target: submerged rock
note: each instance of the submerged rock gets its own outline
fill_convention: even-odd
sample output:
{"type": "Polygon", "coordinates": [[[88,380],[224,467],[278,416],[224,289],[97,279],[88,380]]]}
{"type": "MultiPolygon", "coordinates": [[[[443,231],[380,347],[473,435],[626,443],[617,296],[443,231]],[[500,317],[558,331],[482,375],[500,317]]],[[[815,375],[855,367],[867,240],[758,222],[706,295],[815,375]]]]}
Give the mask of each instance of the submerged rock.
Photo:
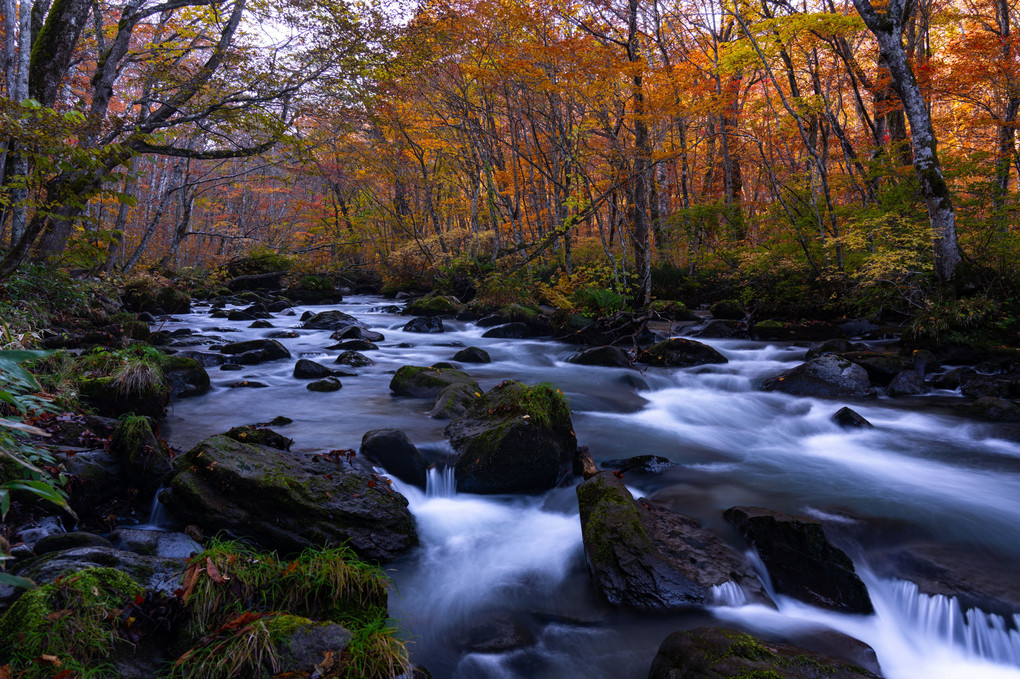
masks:
{"type": "Polygon", "coordinates": [[[439,316],[424,316],[415,318],[408,322],[403,327],[404,332],[427,334],[436,334],[445,332],[445,328],[442,320],[439,316]]]}
{"type": "Polygon", "coordinates": [[[445,432],[457,454],[455,466],[458,489],[464,492],[489,493],[538,492],[552,488],[568,473],[576,445],[569,408],[563,395],[550,385],[528,386],[516,381],[505,381],[479,397],[467,409],[463,416],[446,427],[445,432]]]}
{"type": "Polygon", "coordinates": [[[1020,404],[1009,400],[990,396],[985,396],[975,400],[967,409],[967,413],[973,418],[994,422],[1002,422],[1011,423],[1020,422],[1020,404]]]}
{"type": "Polygon", "coordinates": [[[679,338],[674,338],[653,344],[638,355],[636,362],[651,365],[670,367],[684,367],[708,364],[727,363],[728,361],[724,356],[710,346],[691,340],[679,338]]]}
{"type": "Polygon", "coordinates": [[[889,396],[906,396],[923,394],[928,392],[929,388],[923,381],[921,376],[911,368],[896,375],[889,384],[886,391],[889,396]]]}
{"type": "Polygon", "coordinates": [[[384,480],[343,464],[239,442],[225,436],[214,436],[202,442],[175,460],[174,475],[160,497],[165,506],[181,520],[201,526],[211,534],[222,530],[234,536],[250,538],[265,547],[288,553],[308,547],[336,546],[346,543],[364,559],[385,560],[407,551],[418,543],[414,521],[404,497],[390,488],[384,480]]]}
{"type": "Polygon", "coordinates": [[[744,633],[729,629],[703,627],[674,633],[663,641],[652,663],[648,679],[722,679],[727,678],[768,679],[878,679],[877,675],[862,667],[787,644],[765,641],[744,633]]]}
{"type": "Polygon", "coordinates": [[[363,436],[360,451],[361,455],[378,464],[391,474],[399,479],[424,489],[426,485],[427,473],[427,464],[425,458],[404,432],[397,429],[379,429],[366,432],[363,436]]]}
{"type": "Polygon", "coordinates": [[[337,391],[341,389],[343,385],[338,377],[332,376],[313,381],[306,385],[306,389],[310,391],[317,392],[328,393],[337,391]]]}
{"type": "Polygon", "coordinates": [[[293,376],[298,379],[319,379],[335,375],[336,371],[326,366],[311,360],[305,359],[299,359],[294,367],[293,376]]]}
{"type": "Polygon", "coordinates": [[[375,364],[375,362],[357,351],[352,350],[348,350],[343,352],[336,358],[335,363],[345,365],[352,367],[367,367],[375,364]]]}
{"type": "Polygon", "coordinates": [[[468,363],[491,363],[491,358],[487,352],[479,347],[467,347],[459,351],[453,356],[453,360],[468,363]]]}
{"type": "Polygon", "coordinates": [[[828,397],[865,397],[874,395],[867,373],[864,368],[846,359],[832,355],[825,355],[809,361],[764,381],[762,389],[766,391],[776,391],[799,396],[828,397]]]}
{"type": "Polygon", "coordinates": [[[249,365],[277,359],[292,357],[289,350],[276,340],[270,339],[256,339],[226,344],[220,348],[221,353],[237,356],[236,363],[249,365]]]}
{"type": "Polygon", "coordinates": [[[831,419],[840,426],[846,428],[874,428],[872,424],[860,414],[848,407],[844,407],[834,413],[831,419]]]}
{"type": "Polygon", "coordinates": [[[630,358],[624,350],[618,347],[612,346],[603,346],[584,349],[570,356],[567,360],[568,362],[581,365],[615,367],[630,367],[631,363],[630,358]]]}
{"type": "Polygon", "coordinates": [[[913,369],[913,361],[900,355],[867,351],[854,351],[840,354],[841,358],[847,359],[864,368],[870,380],[879,385],[886,386],[890,384],[896,376],[905,371],[913,369]]]}
{"type": "Polygon", "coordinates": [[[816,606],[852,613],[871,614],[874,610],[867,589],[856,573],[851,559],[841,550],[829,542],[819,521],[805,517],[793,516],[756,507],[731,507],[723,515],[756,549],[772,580],[777,593],[789,595],[816,606]]]}
{"type": "Polygon", "coordinates": [[[343,312],[336,310],[330,310],[312,314],[308,317],[302,316],[303,325],[301,327],[307,329],[314,329],[338,331],[352,326],[367,329],[364,323],[352,316],[343,312]]]}
{"type": "Polygon", "coordinates": [[[715,602],[713,587],[735,582],[749,600],[767,602],[763,589],[741,556],[712,534],[700,528],[696,520],[641,500],[636,503],[622,480],[612,472],[601,472],[578,485],[577,490],[585,555],[594,586],[610,604],[646,611],[669,612],[701,608],[715,602]]]}

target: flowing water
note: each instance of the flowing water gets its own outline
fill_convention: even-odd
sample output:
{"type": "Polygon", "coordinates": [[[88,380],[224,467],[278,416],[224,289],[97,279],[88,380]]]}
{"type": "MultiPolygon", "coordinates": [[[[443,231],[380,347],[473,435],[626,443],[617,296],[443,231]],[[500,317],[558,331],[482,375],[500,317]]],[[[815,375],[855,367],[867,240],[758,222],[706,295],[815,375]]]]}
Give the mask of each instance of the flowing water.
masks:
{"type": "MultiPolygon", "coordinates": [[[[726,625],[809,645],[825,630],[838,630],[874,647],[884,675],[893,679],[1020,677],[1020,618],[962,609],[957,599],[920,594],[914,584],[891,578],[880,557],[904,542],[918,540],[983,560],[987,570],[1014,576],[1020,564],[1020,447],[1018,429],[971,422],[953,415],[951,391],[907,400],[876,399],[852,403],[758,392],[761,380],[803,361],[804,347],[733,340],[707,340],[730,360],[727,364],[685,369],[636,370],[572,365],[564,361],[577,348],[549,341],[489,339],[472,323],[446,321],[447,333],[427,336],[402,332],[406,318],[386,311],[381,298],[353,297],[336,306],[387,336],[379,351],[365,352],[377,365],[361,368],[335,393],[313,393],[291,375],[299,356],[331,364],[329,331],[298,329],[298,316],[273,315],[275,329],[296,329],[298,338],[281,340],[295,357],[229,372],[209,368],[214,388],[208,395],[175,402],[164,430],[172,444],[184,448],[230,427],[287,416],[295,422],[279,431],[295,439],[294,452],[359,447],[363,433],[375,428],[399,427],[434,461],[448,460],[451,452],[442,433],[446,422],[428,418],[431,400],[392,397],[388,389],[391,373],[403,364],[427,365],[453,357],[457,342],[486,349],[494,362],[464,366],[486,390],[504,379],[555,383],[570,400],[577,439],[600,461],[653,453],[677,463],[656,474],[626,476],[632,491],[690,515],[739,549],[745,549],[721,516],[732,505],[753,505],[823,518],[829,531],[854,558],[875,603],[876,615],[856,616],[824,611],[778,596],[776,609],[744,604],[740,592],[726,586],[716,589],[717,607],[702,613],[647,618],[607,608],[591,588],[585,567],[574,489],[566,486],[538,496],[481,496],[457,494],[450,470],[432,470],[426,492],[398,484],[417,520],[422,547],[388,567],[396,586],[390,609],[408,632],[414,661],[425,665],[437,679],[604,677],[608,679],[644,678],[660,642],[672,631],[704,625],[726,625]],[[510,652],[472,652],[485,629],[509,629],[530,643],[510,652]],[[833,412],[848,404],[874,424],[875,429],[846,431],[830,421],[833,412]],[[269,389],[226,388],[240,378],[263,382],[269,389]]],[[[231,341],[262,337],[273,331],[210,317],[201,310],[166,323],[165,329],[187,328],[231,341]]]]}

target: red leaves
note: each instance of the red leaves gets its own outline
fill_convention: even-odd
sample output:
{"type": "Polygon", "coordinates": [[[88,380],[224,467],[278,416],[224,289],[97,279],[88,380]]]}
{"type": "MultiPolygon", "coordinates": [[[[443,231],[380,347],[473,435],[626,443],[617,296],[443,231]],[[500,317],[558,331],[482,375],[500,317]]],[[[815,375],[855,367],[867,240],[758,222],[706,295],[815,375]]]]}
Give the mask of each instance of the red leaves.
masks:
{"type": "Polygon", "coordinates": [[[204,573],[216,584],[225,584],[230,578],[222,575],[219,569],[210,557],[206,557],[204,565],[198,561],[191,562],[185,571],[182,586],[177,592],[182,601],[186,603],[194,591],[198,584],[201,575],[204,573]]]}

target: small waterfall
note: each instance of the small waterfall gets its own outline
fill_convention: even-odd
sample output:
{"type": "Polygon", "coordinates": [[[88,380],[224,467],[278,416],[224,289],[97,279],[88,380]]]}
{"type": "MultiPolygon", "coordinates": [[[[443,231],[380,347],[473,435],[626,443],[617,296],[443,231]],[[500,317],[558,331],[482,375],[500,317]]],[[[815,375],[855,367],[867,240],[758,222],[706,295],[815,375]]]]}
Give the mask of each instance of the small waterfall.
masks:
{"type": "Polygon", "coordinates": [[[1020,614],[1013,614],[1011,622],[999,615],[986,613],[978,609],[962,611],[957,598],[940,595],[929,595],[921,593],[917,585],[911,582],[898,580],[882,583],[888,591],[889,602],[894,608],[893,614],[899,618],[903,626],[916,629],[925,638],[952,644],[964,648],[968,656],[1020,667],[1020,614]]]}
{"type": "Polygon", "coordinates": [[[139,526],[139,528],[145,528],[158,529],[168,527],[171,523],[169,519],[164,504],[158,499],[164,487],[160,487],[156,492],[153,498],[147,523],[143,526],[139,526]]]}
{"type": "Polygon", "coordinates": [[[433,467],[428,470],[426,485],[426,497],[452,497],[456,495],[456,483],[454,467],[449,466],[440,469],[433,467]]]}
{"type": "Polygon", "coordinates": [[[714,585],[711,589],[713,601],[719,605],[735,607],[742,606],[747,603],[747,598],[743,589],[736,583],[732,581],[728,581],[718,585],[714,585]]]}

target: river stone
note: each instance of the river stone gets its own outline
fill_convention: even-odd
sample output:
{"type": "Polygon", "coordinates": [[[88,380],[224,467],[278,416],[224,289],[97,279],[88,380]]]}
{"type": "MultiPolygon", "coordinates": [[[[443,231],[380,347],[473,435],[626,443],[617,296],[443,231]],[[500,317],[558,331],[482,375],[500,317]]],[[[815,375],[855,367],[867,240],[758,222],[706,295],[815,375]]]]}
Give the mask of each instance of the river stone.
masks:
{"type": "Polygon", "coordinates": [[[464,309],[464,305],[459,302],[456,298],[449,296],[429,295],[409,302],[401,312],[402,315],[427,317],[438,316],[453,316],[464,309]]]}
{"type": "Polygon", "coordinates": [[[572,461],[572,471],[575,476],[580,476],[586,480],[597,474],[599,470],[587,446],[578,446],[572,461]]]}
{"type": "Polygon", "coordinates": [[[674,338],[653,344],[639,354],[635,362],[646,364],[669,367],[685,367],[706,364],[727,363],[728,361],[724,356],[710,346],[691,340],[679,338],[674,338]]]}
{"type": "Polygon", "coordinates": [[[727,678],[798,679],[879,679],[877,675],[862,667],[791,645],[766,641],[732,629],[702,627],[673,633],[663,641],[651,665],[648,679],[722,679],[727,678]]]}
{"type": "Polygon", "coordinates": [[[266,329],[275,327],[273,324],[266,320],[256,320],[247,327],[254,329],[266,329]]]}
{"type": "Polygon", "coordinates": [[[1020,404],[1009,400],[990,396],[984,396],[974,401],[967,410],[968,415],[974,418],[994,422],[1020,422],[1020,404]]]}
{"type": "Polygon", "coordinates": [[[407,508],[407,500],[384,482],[361,470],[321,458],[287,453],[261,446],[242,443],[224,436],[214,436],[202,442],[175,460],[175,473],[160,498],[169,511],[181,520],[205,528],[209,534],[224,531],[233,536],[250,538],[266,548],[291,553],[310,547],[337,546],[347,543],[360,557],[376,561],[391,559],[417,545],[418,541],[414,520],[407,508]]]}
{"type": "Polygon", "coordinates": [[[477,382],[469,375],[463,371],[419,366],[402,366],[396,372],[389,385],[390,390],[399,396],[405,396],[419,398],[433,398],[438,396],[441,391],[451,384],[467,384],[480,392],[477,382]]]}
{"type": "Polygon", "coordinates": [[[349,326],[341,329],[331,334],[330,339],[337,340],[359,339],[374,342],[382,342],[386,337],[381,333],[369,330],[359,326],[349,326]]]}
{"type": "Polygon", "coordinates": [[[542,336],[548,334],[524,322],[516,321],[490,328],[481,337],[488,338],[522,339],[542,336]]]}
{"type": "Polygon", "coordinates": [[[151,497],[159,486],[163,477],[170,472],[172,453],[164,441],[156,435],[151,422],[148,418],[128,415],[121,418],[112,433],[108,448],[109,452],[121,462],[122,467],[128,473],[131,485],[144,491],[151,497]]]}
{"type": "Polygon", "coordinates": [[[887,386],[899,374],[904,371],[913,369],[913,363],[910,359],[897,355],[878,352],[860,351],[853,351],[840,354],[841,358],[847,359],[864,368],[871,380],[877,384],[887,386]]]}
{"type": "Polygon", "coordinates": [[[426,485],[427,473],[427,464],[425,458],[409,439],[405,433],[396,429],[379,429],[366,432],[363,436],[360,451],[361,455],[380,465],[389,473],[401,480],[424,489],[426,485]]]}
{"type": "Polygon", "coordinates": [[[805,358],[809,360],[827,354],[838,354],[847,352],[851,350],[850,342],[846,339],[842,338],[837,338],[815,343],[807,350],[805,358]]]}
{"type": "Polygon", "coordinates": [[[294,331],[288,331],[281,330],[272,332],[266,334],[266,338],[275,339],[291,339],[295,338],[300,337],[300,334],[294,331]]]}
{"type": "Polygon", "coordinates": [[[177,532],[123,528],[119,528],[110,534],[109,538],[121,549],[145,556],[152,556],[168,558],[186,559],[193,554],[201,551],[202,547],[186,534],[177,532]]]}
{"type": "Polygon", "coordinates": [[[339,378],[332,376],[310,382],[305,388],[310,391],[326,393],[338,391],[342,388],[342,384],[339,378]]]}
{"type": "Polygon", "coordinates": [[[567,362],[580,365],[614,367],[630,367],[631,363],[629,356],[623,349],[613,346],[604,346],[584,349],[568,357],[567,362]]]}
{"type": "Polygon", "coordinates": [[[54,552],[87,547],[100,547],[113,548],[113,544],[106,538],[87,532],[71,532],[69,533],[59,533],[46,536],[35,543],[33,550],[37,556],[54,552]]]}
{"type": "Polygon", "coordinates": [[[753,325],[752,334],[755,339],[766,341],[770,340],[789,341],[808,341],[812,342],[821,341],[843,337],[844,333],[839,327],[826,322],[814,321],[792,323],[773,320],[764,320],[753,325]]]}
{"type": "Polygon", "coordinates": [[[30,578],[39,585],[51,582],[60,576],[76,573],[86,568],[97,567],[108,567],[121,571],[146,588],[165,594],[171,594],[177,588],[184,565],[183,560],[153,556],[145,556],[104,546],[83,546],[65,550],[50,552],[32,559],[18,561],[12,570],[16,575],[30,578]]]}
{"type": "Polygon", "coordinates": [[[459,351],[453,356],[453,360],[468,363],[491,363],[491,356],[484,349],[472,346],[463,349],[459,351]]]}
{"type": "Polygon", "coordinates": [[[270,339],[254,339],[245,341],[230,343],[225,345],[220,348],[221,353],[237,356],[236,362],[242,364],[250,364],[291,357],[289,350],[276,340],[270,339]]]}
{"type": "Polygon", "coordinates": [[[470,653],[505,653],[533,646],[537,641],[525,618],[519,614],[501,613],[491,613],[470,619],[470,626],[463,630],[455,641],[457,646],[470,653]]]}
{"type": "Polygon", "coordinates": [[[652,474],[659,473],[671,467],[676,466],[676,463],[664,457],[648,454],[628,458],[607,460],[601,463],[600,467],[604,469],[614,470],[624,473],[630,472],[652,474]]]}
{"type": "Polygon", "coordinates": [[[365,324],[349,314],[336,310],[330,310],[310,315],[306,318],[304,314],[300,319],[305,323],[300,327],[308,329],[315,329],[337,331],[352,326],[362,328],[366,328],[365,324]]]}
{"type": "Polygon", "coordinates": [[[756,507],[733,507],[725,511],[724,516],[756,549],[772,580],[776,592],[791,596],[816,606],[852,613],[871,614],[874,610],[867,589],[856,573],[851,559],[841,550],[829,542],[819,521],[808,517],[793,516],[756,507]]]}
{"type": "Polygon", "coordinates": [[[902,372],[895,376],[888,386],[886,391],[889,396],[907,396],[924,394],[930,390],[924,383],[921,376],[914,370],[910,369],[902,372]]]}
{"type": "Polygon", "coordinates": [[[440,392],[429,414],[433,419],[455,419],[461,417],[467,409],[481,394],[476,385],[464,383],[448,385],[440,392]]]}
{"type": "Polygon", "coordinates": [[[642,500],[635,502],[622,479],[607,471],[599,473],[578,485],[577,492],[585,556],[594,586],[610,604],[650,612],[672,612],[706,607],[714,602],[712,587],[734,581],[750,599],[767,602],[763,589],[741,556],[712,534],[700,528],[696,520],[642,500]]]}
{"type": "Polygon", "coordinates": [[[741,321],[716,319],[703,324],[693,327],[685,329],[682,334],[692,337],[713,338],[730,338],[737,334],[741,329],[741,321]]]}
{"type": "Polygon", "coordinates": [[[403,331],[412,333],[431,334],[445,333],[445,329],[442,320],[439,316],[423,316],[415,318],[408,322],[403,327],[403,331]]]}
{"type": "Polygon", "coordinates": [[[351,339],[342,341],[325,348],[328,350],[353,351],[360,351],[377,350],[380,348],[371,341],[362,339],[351,339]]]}
{"type": "Polygon", "coordinates": [[[456,454],[455,470],[458,491],[487,494],[500,493],[538,492],[553,488],[561,478],[567,475],[577,446],[567,403],[562,394],[552,386],[543,384],[532,386],[508,379],[476,399],[461,417],[447,426],[445,431],[456,454]]]}
{"type": "Polygon", "coordinates": [[[287,615],[281,617],[282,627],[287,631],[279,638],[274,638],[273,642],[277,651],[279,666],[277,676],[321,676],[320,667],[327,664],[326,658],[341,658],[352,639],[352,633],[336,623],[325,621],[314,621],[304,618],[287,615]]]}
{"type": "Polygon", "coordinates": [[[269,385],[257,381],[249,380],[242,380],[226,384],[227,388],[268,388],[269,385]]]}
{"type": "Polygon", "coordinates": [[[855,411],[848,407],[844,407],[835,412],[831,419],[840,426],[846,428],[871,428],[874,426],[866,419],[855,411]]]}
{"type": "Polygon", "coordinates": [[[766,379],[761,388],[766,391],[776,391],[799,396],[826,397],[864,397],[874,395],[867,373],[861,366],[846,359],[832,355],[825,355],[806,362],[779,375],[766,379]]]}
{"type": "Polygon", "coordinates": [[[176,355],[167,356],[162,367],[164,378],[169,386],[172,399],[201,395],[209,391],[211,387],[210,378],[203,364],[193,357],[176,355]]]}
{"type": "Polygon", "coordinates": [[[293,440],[280,434],[265,426],[255,425],[246,425],[231,428],[223,435],[243,443],[260,445],[284,451],[289,451],[293,440]]]}
{"type": "Polygon", "coordinates": [[[299,359],[294,367],[293,376],[298,379],[319,379],[335,375],[335,370],[316,362],[306,359],[299,359]]]}
{"type": "Polygon", "coordinates": [[[375,364],[375,362],[357,351],[350,350],[342,352],[336,359],[334,363],[355,367],[367,367],[375,364]]]}

